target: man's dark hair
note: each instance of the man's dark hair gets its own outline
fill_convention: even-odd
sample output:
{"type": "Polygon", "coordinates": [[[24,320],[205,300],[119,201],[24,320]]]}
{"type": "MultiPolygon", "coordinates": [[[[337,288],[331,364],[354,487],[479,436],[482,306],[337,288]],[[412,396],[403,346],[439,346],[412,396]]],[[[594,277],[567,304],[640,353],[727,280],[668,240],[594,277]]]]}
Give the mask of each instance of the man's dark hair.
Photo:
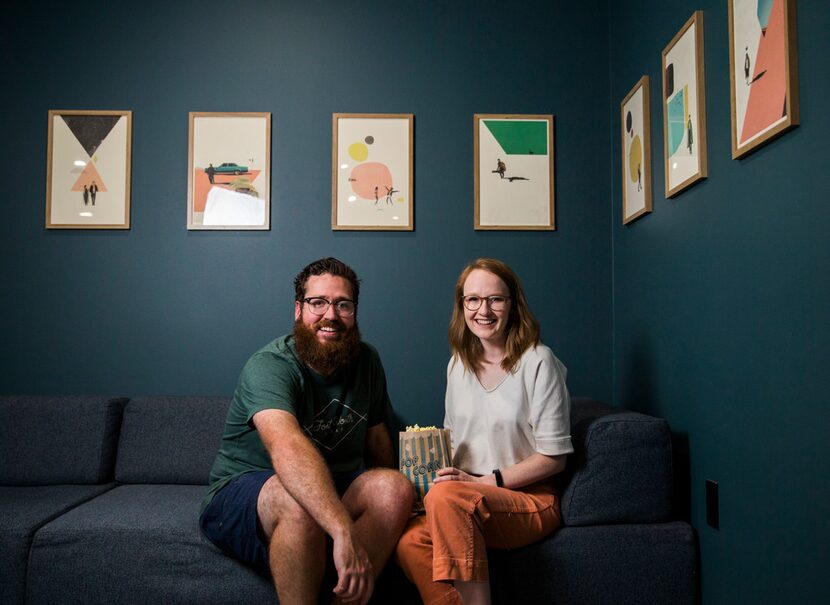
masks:
{"type": "Polygon", "coordinates": [[[311,276],[317,276],[325,274],[344,278],[350,282],[353,292],[353,300],[357,305],[359,296],[359,286],[360,280],[352,268],[338,259],[331,257],[327,257],[313,262],[306,266],[294,279],[295,295],[295,301],[302,301],[305,296],[306,285],[308,280],[311,276]]]}

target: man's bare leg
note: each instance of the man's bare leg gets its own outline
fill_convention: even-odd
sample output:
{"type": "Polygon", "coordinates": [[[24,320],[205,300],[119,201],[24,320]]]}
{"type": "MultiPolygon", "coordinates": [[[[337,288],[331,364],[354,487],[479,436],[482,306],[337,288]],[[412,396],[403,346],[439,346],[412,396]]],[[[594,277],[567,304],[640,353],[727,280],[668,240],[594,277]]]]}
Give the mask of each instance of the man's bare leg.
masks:
{"type": "Polygon", "coordinates": [[[355,531],[360,542],[367,552],[372,564],[375,578],[379,575],[392,553],[412,511],[414,492],[411,484],[398,471],[390,469],[371,469],[361,474],[346,491],[343,498],[343,504],[355,522],[355,531]]]}
{"type": "Polygon", "coordinates": [[[257,501],[257,511],[262,529],[269,542],[269,561],[271,574],[276,588],[280,603],[286,605],[316,603],[325,569],[326,557],[325,532],[287,492],[275,474],[264,484],[257,501]]]}

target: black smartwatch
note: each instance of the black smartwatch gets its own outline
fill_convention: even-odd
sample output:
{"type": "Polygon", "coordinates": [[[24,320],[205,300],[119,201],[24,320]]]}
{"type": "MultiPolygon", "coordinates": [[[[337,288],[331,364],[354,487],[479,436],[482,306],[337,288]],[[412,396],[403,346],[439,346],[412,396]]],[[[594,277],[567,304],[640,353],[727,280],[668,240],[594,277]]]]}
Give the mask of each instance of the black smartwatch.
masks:
{"type": "Polygon", "coordinates": [[[496,483],[497,487],[504,487],[503,478],[500,469],[495,469],[491,472],[495,475],[496,483]]]}

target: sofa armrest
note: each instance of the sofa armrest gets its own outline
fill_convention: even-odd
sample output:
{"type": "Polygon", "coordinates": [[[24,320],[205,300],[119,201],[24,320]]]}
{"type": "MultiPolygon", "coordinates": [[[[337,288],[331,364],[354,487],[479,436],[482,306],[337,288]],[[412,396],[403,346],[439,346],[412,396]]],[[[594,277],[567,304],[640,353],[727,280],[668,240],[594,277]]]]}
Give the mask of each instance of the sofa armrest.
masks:
{"type": "Polygon", "coordinates": [[[671,435],[668,423],[662,419],[635,412],[620,410],[592,400],[575,398],[572,402],[572,434],[575,452],[570,457],[565,473],[560,481],[562,519],[567,526],[579,526],[618,523],[657,523],[671,519],[673,480],[671,435]]]}

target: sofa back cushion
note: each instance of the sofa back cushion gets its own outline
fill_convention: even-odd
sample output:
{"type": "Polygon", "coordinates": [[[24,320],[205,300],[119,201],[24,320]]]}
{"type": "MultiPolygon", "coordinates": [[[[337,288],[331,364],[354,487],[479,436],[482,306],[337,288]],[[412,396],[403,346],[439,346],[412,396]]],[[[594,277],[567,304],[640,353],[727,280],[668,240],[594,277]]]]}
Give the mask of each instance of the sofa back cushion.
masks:
{"type": "Polygon", "coordinates": [[[219,446],[230,401],[227,397],[167,396],[154,396],[131,399],[125,408],[115,472],[115,480],[122,483],[154,483],[206,485],[211,467],[219,446]]]}
{"type": "Polygon", "coordinates": [[[0,485],[15,485],[96,484],[112,481],[120,420],[126,399],[100,396],[0,396],[0,485]]]}
{"type": "Polygon", "coordinates": [[[670,428],[665,420],[639,413],[620,410],[592,400],[573,398],[571,410],[571,429],[575,452],[568,459],[568,468],[559,480],[562,487],[561,510],[565,525],[576,526],[621,523],[646,523],[663,522],[671,519],[673,484],[672,452],[670,428]]]}

